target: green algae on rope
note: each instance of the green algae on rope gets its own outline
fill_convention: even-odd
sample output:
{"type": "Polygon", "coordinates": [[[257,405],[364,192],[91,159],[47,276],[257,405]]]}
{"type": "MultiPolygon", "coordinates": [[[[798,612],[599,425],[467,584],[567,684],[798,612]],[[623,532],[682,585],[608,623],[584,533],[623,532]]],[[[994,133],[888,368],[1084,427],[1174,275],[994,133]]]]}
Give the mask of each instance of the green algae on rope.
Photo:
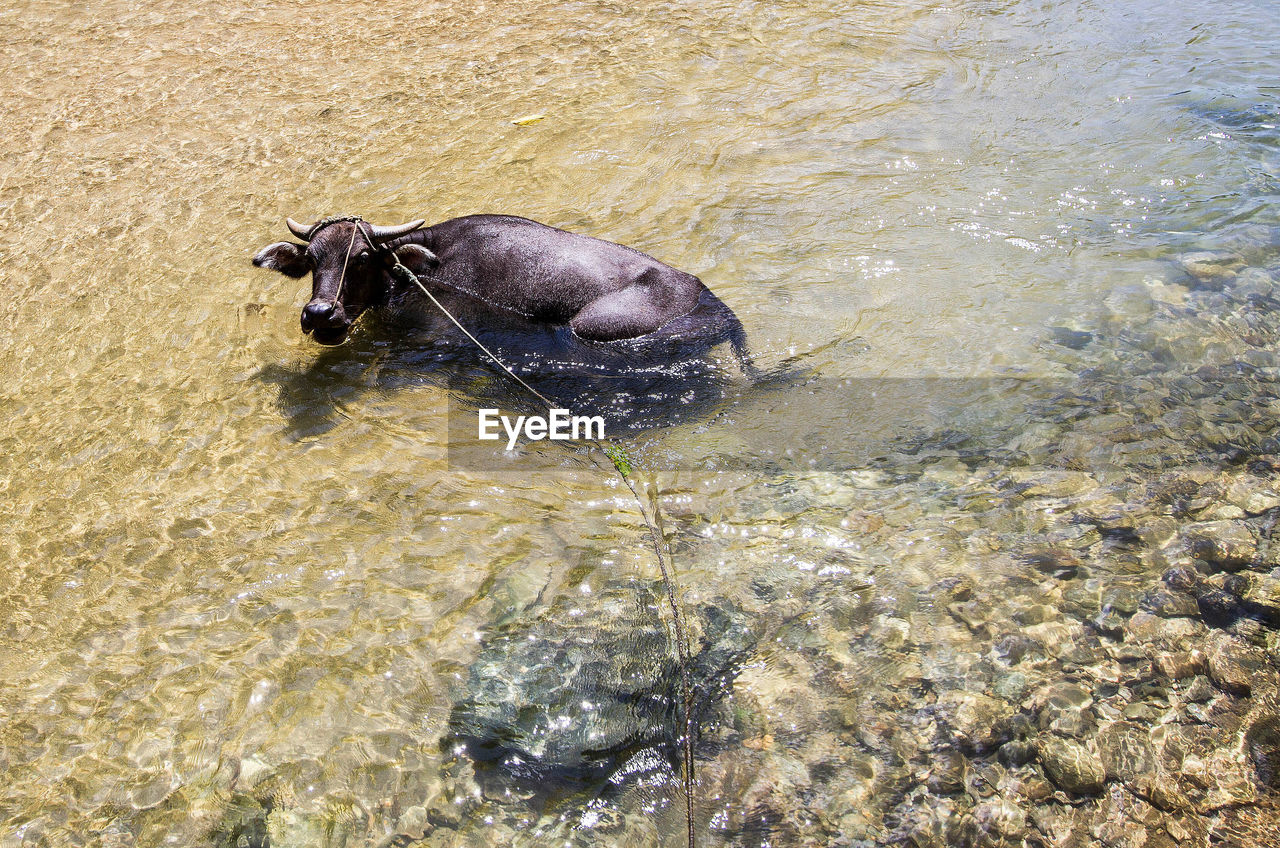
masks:
{"type": "MultiPolygon", "coordinates": [[[[670,550],[663,554],[664,538],[659,526],[661,513],[656,491],[650,498],[653,515],[649,514],[633,482],[633,466],[625,449],[617,443],[605,445],[593,438],[588,441],[608,456],[618,474],[633,496],[646,524],[668,597],[680,670],[685,729],[682,738],[683,780],[688,846],[695,848],[696,838],[693,811],[693,785],[694,777],[692,748],[693,740],[692,691],[689,678],[690,654],[686,629],[679,607],[674,578],[668,566],[670,550]]],[[[414,272],[404,265],[394,253],[389,253],[393,262],[390,272],[394,277],[413,284],[469,339],[487,355],[503,371],[549,408],[556,405],[516,374],[457,320],[455,316],[423,285],[414,272]]]]}

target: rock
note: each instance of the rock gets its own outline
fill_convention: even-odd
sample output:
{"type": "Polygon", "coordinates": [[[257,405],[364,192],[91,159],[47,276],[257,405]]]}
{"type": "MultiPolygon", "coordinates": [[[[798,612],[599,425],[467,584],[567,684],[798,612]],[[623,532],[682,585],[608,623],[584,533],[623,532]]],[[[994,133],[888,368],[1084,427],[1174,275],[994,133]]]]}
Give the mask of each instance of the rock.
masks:
{"type": "Polygon", "coordinates": [[[1155,661],[1156,669],[1163,675],[1172,680],[1176,680],[1200,674],[1207,669],[1207,664],[1203,653],[1197,650],[1156,654],[1155,661]]]}
{"type": "Polygon", "coordinates": [[[1042,704],[1039,711],[1039,725],[1042,730],[1068,736],[1079,737],[1091,732],[1096,726],[1096,722],[1089,708],[1093,704],[1093,699],[1089,692],[1076,684],[1068,682],[1059,682],[1051,685],[1037,695],[1035,700],[1042,704]]]}
{"type": "Polygon", "coordinates": [[[957,690],[942,693],[934,707],[935,715],[947,726],[954,742],[964,750],[973,753],[984,753],[993,749],[1002,741],[999,725],[1013,713],[1013,709],[1008,703],[985,695],[957,690]]]}
{"type": "Polygon", "coordinates": [[[100,848],[134,848],[136,842],[133,834],[123,825],[116,823],[104,831],[101,836],[100,848]]]}
{"type": "Polygon", "coordinates": [[[1071,651],[1076,647],[1074,638],[1081,629],[1077,626],[1073,626],[1061,621],[1052,621],[1028,627],[1024,629],[1025,634],[1039,643],[1050,656],[1057,657],[1071,651]]]}
{"type": "Polygon", "coordinates": [[[1030,681],[1026,674],[1016,671],[1012,671],[1007,673],[999,674],[993,683],[992,690],[995,695],[1003,700],[1013,703],[1021,701],[1030,686],[1030,681]]]}
{"type": "Polygon", "coordinates": [[[268,830],[268,819],[269,809],[258,799],[247,793],[235,792],[230,797],[221,813],[220,820],[214,826],[209,836],[211,844],[216,848],[264,848],[270,844],[268,830]]]}
{"type": "Polygon", "coordinates": [[[1145,285],[1135,285],[1116,286],[1104,299],[1104,306],[1119,318],[1138,320],[1152,312],[1154,305],[1148,289],[1145,285]]]}
{"type": "Polygon", "coordinates": [[[1103,609],[1111,608],[1124,615],[1132,615],[1139,607],[1140,592],[1135,587],[1126,585],[1112,587],[1102,594],[1103,609]]]}
{"type": "Polygon", "coordinates": [[[1263,300],[1270,298],[1274,295],[1275,284],[1266,270],[1259,268],[1248,268],[1239,273],[1232,284],[1232,293],[1235,297],[1263,300]]]}
{"type": "Polygon", "coordinates": [[[1151,781],[1149,789],[1149,797],[1153,805],[1166,812],[1184,812],[1191,808],[1191,802],[1173,780],[1157,780],[1151,781]]]}
{"type": "Polygon", "coordinates": [[[1128,666],[1149,664],[1149,652],[1140,645],[1120,643],[1107,646],[1106,651],[1108,656],[1117,661],[1128,666]]]}
{"type": "Polygon", "coordinates": [[[1241,595],[1241,599],[1248,610],[1274,627],[1280,627],[1280,572],[1279,568],[1267,574],[1252,575],[1241,595]]]}
{"type": "Polygon", "coordinates": [[[359,811],[348,808],[342,811],[330,809],[318,814],[301,809],[273,809],[267,817],[268,842],[264,844],[277,848],[307,848],[311,846],[342,845],[353,842],[355,833],[363,829],[363,817],[359,811]]]}
{"type": "Polygon", "coordinates": [[[1203,703],[1210,700],[1214,696],[1215,691],[1210,679],[1202,674],[1197,674],[1191,681],[1184,693],[1184,697],[1188,702],[1197,703],[1203,703]]]}
{"type": "MultiPolygon", "coordinates": [[[[469,669],[467,690],[450,715],[446,747],[462,746],[470,759],[499,765],[503,773],[519,781],[542,781],[553,775],[573,781],[605,779],[637,751],[656,747],[672,755],[680,732],[678,712],[681,673],[666,629],[653,611],[662,608],[660,587],[626,582],[602,588],[590,596],[566,595],[534,617],[524,616],[489,630],[480,654],[469,669]]],[[[690,627],[702,629],[703,643],[694,642],[691,681],[697,694],[696,713],[705,710],[725,693],[752,643],[743,617],[727,602],[685,610],[690,627]]]]}
{"type": "Polygon", "coordinates": [[[1196,598],[1201,617],[1208,623],[1221,627],[1228,626],[1248,613],[1238,596],[1212,583],[1205,581],[1199,585],[1196,598]]]}
{"type": "Polygon", "coordinates": [[[1161,578],[1162,582],[1172,591],[1185,593],[1193,597],[1203,578],[1195,569],[1185,565],[1179,565],[1170,568],[1164,572],[1161,578]]]}
{"type": "Polygon", "coordinates": [[[396,827],[398,834],[402,835],[414,840],[422,839],[429,827],[428,813],[427,809],[421,806],[411,806],[402,813],[397,821],[396,827]]]}
{"type": "Polygon", "coordinates": [[[1001,746],[997,753],[1000,762],[1011,768],[1023,765],[1033,760],[1036,755],[1036,746],[1034,742],[1022,739],[1014,739],[1001,746]]]}
{"type": "Polygon", "coordinates": [[[442,794],[431,801],[425,811],[426,820],[433,826],[456,829],[460,826],[473,803],[468,803],[471,799],[464,794],[453,799],[442,794]]]}
{"type": "Polygon", "coordinates": [[[1050,337],[1054,343],[1076,350],[1080,350],[1087,346],[1094,338],[1091,332],[1074,329],[1062,326],[1049,327],[1050,337]]]}
{"type": "Polygon", "coordinates": [[[1105,608],[1092,619],[1091,624],[1102,634],[1113,637],[1117,637],[1122,633],[1126,618],[1111,608],[1105,608]]]}
{"type": "Polygon", "coordinates": [[[1100,612],[1092,620],[1093,625],[1104,634],[1118,636],[1122,630],[1126,619],[1139,609],[1139,591],[1131,586],[1120,585],[1102,592],[1100,612]]]}
{"type": "Polygon", "coordinates": [[[1273,790],[1280,790],[1280,714],[1264,714],[1250,725],[1244,736],[1245,750],[1251,761],[1259,783],[1273,790]]]}
{"type": "Polygon", "coordinates": [[[1026,498],[1044,497],[1063,498],[1098,489],[1098,482],[1091,476],[1082,472],[1035,469],[1011,469],[1008,473],[1015,483],[1022,487],[1020,493],[1026,498]]]}
{"type": "Polygon", "coordinates": [[[995,838],[1005,844],[1018,844],[1028,835],[1027,816],[1026,812],[1010,802],[1001,798],[997,798],[978,804],[974,809],[972,815],[983,834],[995,838]]]}
{"type": "Polygon", "coordinates": [[[1082,569],[1083,563],[1079,556],[1072,550],[1064,548],[1050,548],[1029,553],[1025,557],[1025,561],[1039,571],[1061,580],[1074,580],[1082,569]]]}
{"type": "Polygon", "coordinates": [[[1162,617],[1188,617],[1198,615],[1199,608],[1195,598],[1184,592],[1176,592],[1161,586],[1156,586],[1144,593],[1140,601],[1140,609],[1147,611],[1162,617]]]}
{"type": "Polygon", "coordinates": [[[236,786],[241,789],[251,789],[271,776],[274,772],[272,766],[258,757],[250,756],[240,760],[239,770],[236,779],[236,786]]]}
{"type": "MultiPolygon", "coordinates": [[[[1101,611],[1101,590],[1096,586],[1091,586],[1084,583],[1076,583],[1065,588],[1062,594],[1062,600],[1059,606],[1063,613],[1082,620],[1090,620],[1101,611]]],[[[1091,583],[1096,581],[1087,581],[1091,583]]]]}
{"type": "Polygon", "coordinates": [[[1232,481],[1227,490],[1226,497],[1230,503],[1241,508],[1247,515],[1257,515],[1280,506],[1280,496],[1266,479],[1250,475],[1244,475],[1232,481]]]}
{"type": "Polygon", "coordinates": [[[1163,546],[1176,537],[1179,525],[1173,518],[1163,517],[1147,521],[1135,528],[1134,533],[1142,543],[1153,549],[1157,549],[1163,546]]]}
{"type": "Polygon", "coordinates": [[[1038,771],[1031,771],[1020,787],[1022,794],[1033,803],[1043,803],[1052,798],[1056,790],[1052,783],[1042,777],[1038,771]]]}
{"type": "Polygon", "coordinates": [[[1122,721],[1113,723],[1102,729],[1096,737],[1100,759],[1108,779],[1119,780],[1130,783],[1139,778],[1153,776],[1157,766],[1156,753],[1146,729],[1135,723],[1122,721]]]}
{"type": "Polygon", "coordinates": [[[961,622],[974,634],[983,638],[989,638],[991,634],[991,621],[993,617],[993,608],[990,602],[984,599],[975,599],[969,601],[951,604],[946,607],[947,612],[961,622]]]}
{"type": "Polygon", "coordinates": [[[1245,266],[1244,259],[1237,254],[1225,251],[1195,251],[1178,255],[1175,260],[1180,267],[1190,278],[1194,287],[1219,291],[1227,284],[1235,279],[1239,270],[1245,266]]]}
{"type": "Polygon", "coordinates": [[[884,649],[893,650],[901,648],[908,640],[910,636],[910,624],[905,620],[887,615],[879,615],[873,622],[870,632],[873,639],[884,649]]]}
{"type": "Polygon", "coordinates": [[[1249,695],[1252,690],[1254,678],[1267,667],[1268,663],[1260,651],[1221,631],[1215,631],[1207,641],[1206,652],[1210,675],[1220,688],[1232,694],[1249,695]]]}
{"type": "Polygon", "coordinates": [[[1170,651],[1188,652],[1201,640],[1207,631],[1204,625],[1194,619],[1184,618],[1163,618],[1143,612],[1137,612],[1128,621],[1125,628],[1125,641],[1148,644],[1170,651]]]}
{"type": "Polygon", "coordinates": [[[927,782],[930,791],[940,795],[957,794],[964,791],[968,764],[966,758],[958,751],[951,750],[942,752],[932,761],[927,782]]]}
{"type": "Polygon", "coordinates": [[[1056,610],[1044,604],[1030,604],[1015,611],[1012,616],[1018,623],[1028,626],[1042,623],[1046,621],[1055,619],[1060,617],[1056,610]]]}
{"type": "Polygon", "coordinates": [[[1096,794],[1103,788],[1106,778],[1106,772],[1099,757],[1082,744],[1053,736],[1040,738],[1039,747],[1040,761],[1050,779],[1064,791],[1074,794],[1096,794]]]}
{"type": "Polygon", "coordinates": [[[1221,520],[1188,525],[1183,531],[1183,539],[1191,556],[1205,561],[1221,569],[1233,570],[1249,565],[1257,555],[1257,540],[1247,525],[1241,520],[1221,520]]]}
{"type": "MultiPolygon", "coordinates": [[[[1015,633],[1003,637],[994,646],[995,652],[1010,665],[1015,665],[1023,661],[1029,654],[1033,655],[1041,653],[1041,644],[1023,634],[1015,633]]],[[[1016,700],[1018,699],[1000,695],[1008,700],[1016,700]]]]}

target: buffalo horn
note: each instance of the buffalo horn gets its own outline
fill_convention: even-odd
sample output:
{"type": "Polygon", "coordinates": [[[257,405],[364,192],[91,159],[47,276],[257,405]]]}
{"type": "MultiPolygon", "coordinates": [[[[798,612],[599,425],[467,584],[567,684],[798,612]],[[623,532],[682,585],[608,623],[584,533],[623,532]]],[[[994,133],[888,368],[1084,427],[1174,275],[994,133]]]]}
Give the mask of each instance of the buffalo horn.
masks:
{"type": "Polygon", "coordinates": [[[371,233],[375,241],[382,242],[405,235],[423,226],[426,221],[422,219],[418,219],[407,223],[395,226],[383,226],[371,225],[371,233]]]}
{"type": "Polygon", "coordinates": [[[303,241],[309,241],[312,229],[314,225],[301,224],[287,217],[286,222],[289,229],[296,237],[303,241]]]}

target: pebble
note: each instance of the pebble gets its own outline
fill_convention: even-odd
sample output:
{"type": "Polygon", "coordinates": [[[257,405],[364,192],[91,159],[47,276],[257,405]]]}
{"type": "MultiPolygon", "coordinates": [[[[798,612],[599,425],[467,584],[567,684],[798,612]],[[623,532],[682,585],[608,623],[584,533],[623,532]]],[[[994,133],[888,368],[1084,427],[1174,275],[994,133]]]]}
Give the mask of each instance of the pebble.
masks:
{"type": "Polygon", "coordinates": [[[1064,736],[1082,737],[1091,733],[1096,728],[1096,722],[1089,708],[1094,701],[1090,693],[1075,683],[1062,682],[1053,684],[1036,696],[1035,700],[1043,704],[1039,712],[1039,725],[1042,731],[1050,731],[1064,736]]]}
{"type": "Polygon", "coordinates": [[[1216,568],[1235,569],[1250,564],[1257,555],[1257,540],[1243,520],[1220,520],[1190,525],[1183,530],[1183,537],[1191,556],[1209,563],[1216,568]]]}
{"type": "Polygon", "coordinates": [[[993,750],[1000,742],[998,724],[1014,712],[1012,706],[1001,700],[977,693],[953,690],[940,695],[935,706],[935,713],[947,727],[954,742],[964,750],[977,753],[993,750]]]}
{"type": "Polygon", "coordinates": [[[1095,794],[1102,789],[1107,776],[1100,757],[1082,744],[1057,737],[1050,736],[1039,743],[1040,761],[1050,779],[1063,790],[1072,794],[1095,794]]]}
{"type": "Polygon", "coordinates": [[[1184,695],[1185,700],[1194,703],[1202,703],[1210,700],[1215,694],[1215,690],[1209,678],[1202,674],[1197,674],[1188,685],[1184,695]]]}
{"type": "Polygon", "coordinates": [[[1155,659],[1156,669],[1165,677],[1175,680],[1202,674],[1208,667],[1203,653],[1197,650],[1162,653],[1158,654],[1155,659]]]}
{"type": "Polygon", "coordinates": [[[1141,611],[1134,614],[1125,625],[1124,637],[1127,642],[1147,643],[1156,647],[1174,651],[1187,651],[1207,632],[1205,626],[1198,621],[1188,618],[1164,618],[1141,611]]]}
{"type": "Polygon", "coordinates": [[[1217,685],[1227,692],[1239,695],[1247,695],[1251,693],[1254,679],[1264,667],[1265,661],[1260,652],[1236,638],[1220,631],[1215,631],[1209,638],[1206,646],[1209,674],[1217,685]]]}
{"type": "Polygon", "coordinates": [[[1199,608],[1194,597],[1183,592],[1176,592],[1161,586],[1156,586],[1143,593],[1139,605],[1141,609],[1162,617],[1187,617],[1194,616],[1198,613],[1199,608]]]}
{"type": "Polygon", "coordinates": [[[1241,597],[1253,613],[1260,616],[1273,627],[1280,627],[1280,568],[1269,573],[1260,575],[1252,575],[1241,597]]]}
{"type": "Polygon", "coordinates": [[[1213,290],[1220,290],[1228,283],[1235,279],[1239,270],[1244,267],[1245,261],[1237,254],[1224,251],[1195,251],[1182,254],[1175,259],[1197,287],[1213,290]]]}
{"type": "Polygon", "coordinates": [[[1096,735],[1100,758],[1108,779],[1131,782],[1137,778],[1153,776],[1157,766],[1156,754],[1147,730],[1135,722],[1119,721],[1106,726],[1096,735]]]}

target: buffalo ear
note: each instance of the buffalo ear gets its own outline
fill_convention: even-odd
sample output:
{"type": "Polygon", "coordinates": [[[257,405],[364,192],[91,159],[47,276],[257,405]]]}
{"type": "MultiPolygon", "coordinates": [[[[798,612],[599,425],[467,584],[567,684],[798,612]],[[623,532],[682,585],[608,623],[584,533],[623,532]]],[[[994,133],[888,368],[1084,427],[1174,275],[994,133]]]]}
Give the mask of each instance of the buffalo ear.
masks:
{"type": "Polygon", "coordinates": [[[258,267],[274,270],[293,278],[300,278],[311,270],[311,263],[305,252],[305,246],[290,242],[278,242],[265,247],[253,257],[252,264],[258,267]]]}
{"type": "Polygon", "coordinates": [[[395,248],[394,254],[405,266],[416,273],[422,273],[430,270],[439,265],[439,259],[433,252],[424,247],[414,244],[406,244],[395,248]]]}

